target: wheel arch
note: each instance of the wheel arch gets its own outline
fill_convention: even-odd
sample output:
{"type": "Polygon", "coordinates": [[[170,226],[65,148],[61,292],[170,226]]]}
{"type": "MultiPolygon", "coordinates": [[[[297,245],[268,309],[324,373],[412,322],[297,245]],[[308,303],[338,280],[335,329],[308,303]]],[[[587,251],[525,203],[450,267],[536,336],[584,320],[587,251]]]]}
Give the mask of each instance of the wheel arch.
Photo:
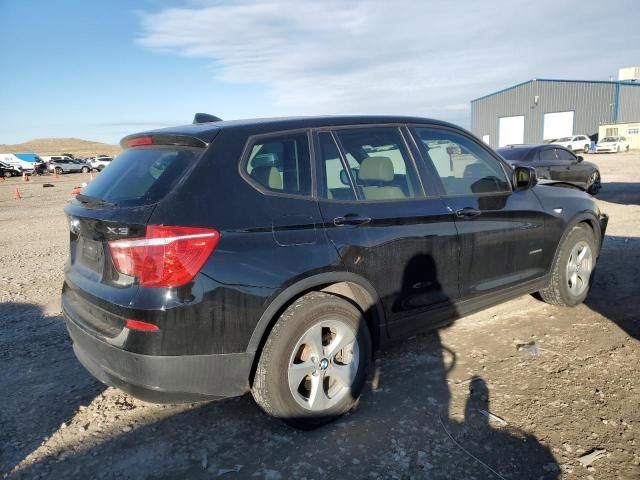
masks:
{"type": "Polygon", "coordinates": [[[247,346],[247,351],[255,354],[249,380],[252,385],[256,368],[264,345],[274,325],[280,316],[289,305],[302,296],[312,291],[323,291],[347,300],[363,312],[368,327],[372,338],[373,350],[377,350],[386,339],[385,318],[381,301],[374,287],[364,278],[356,274],[348,272],[326,272],[302,279],[287,287],[273,298],[259,319],[247,346]]]}
{"type": "Polygon", "coordinates": [[[569,221],[555,249],[553,260],[551,264],[553,266],[555,263],[559,254],[561,245],[563,244],[570,231],[576,226],[580,224],[586,224],[591,230],[597,243],[598,255],[602,245],[602,241],[600,229],[600,224],[596,216],[592,212],[584,211],[579,213],[569,221]]]}

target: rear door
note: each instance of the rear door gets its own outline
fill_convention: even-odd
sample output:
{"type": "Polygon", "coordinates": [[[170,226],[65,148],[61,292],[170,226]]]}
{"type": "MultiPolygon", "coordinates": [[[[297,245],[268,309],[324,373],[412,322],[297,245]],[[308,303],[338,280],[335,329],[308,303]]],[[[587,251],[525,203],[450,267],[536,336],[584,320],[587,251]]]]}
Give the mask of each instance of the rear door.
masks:
{"type": "Polygon", "coordinates": [[[360,128],[345,128],[318,131],[316,137],[316,149],[319,207],[323,218],[326,235],[338,251],[344,268],[363,277],[371,283],[381,298],[386,315],[389,335],[396,338],[434,325],[443,317],[435,315],[421,315],[440,306],[442,311],[446,311],[458,297],[458,259],[460,247],[451,212],[427,185],[426,191],[420,181],[414,158],[399,126],[368,126],[360,128]]]}
{"type": "Polygon", "coordinates": [[[492,152],[472,137],[452,129],[441,127],[416,127],[412,129],[431,176],[439,180],[443,201],[455,213],[455,221],[461,241],[461,296],[467,299],[521,284],[540,277],[544,274],[544,227],[545,213],[532,190],[513,192],[505,168],[492,152]]]}

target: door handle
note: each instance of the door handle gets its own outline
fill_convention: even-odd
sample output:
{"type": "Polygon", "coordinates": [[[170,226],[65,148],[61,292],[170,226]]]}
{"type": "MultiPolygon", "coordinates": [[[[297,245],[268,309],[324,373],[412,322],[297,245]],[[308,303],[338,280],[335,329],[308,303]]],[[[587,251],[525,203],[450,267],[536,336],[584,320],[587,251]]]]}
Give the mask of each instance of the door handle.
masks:
{"type": "Polygon", "coordinates": [[[482,211],[471,207],[464,207],[464,208],[456,210],[455,215],[459,218],[472,218],[481,215],[482,211]]]}
{"type": "Polygon", "coordinates": [[[357,214],[348,214],[334,218],[333,222],[335,226],[354,226],[367,224],[371,221],[370,217],[361,216],[357,214]]]}

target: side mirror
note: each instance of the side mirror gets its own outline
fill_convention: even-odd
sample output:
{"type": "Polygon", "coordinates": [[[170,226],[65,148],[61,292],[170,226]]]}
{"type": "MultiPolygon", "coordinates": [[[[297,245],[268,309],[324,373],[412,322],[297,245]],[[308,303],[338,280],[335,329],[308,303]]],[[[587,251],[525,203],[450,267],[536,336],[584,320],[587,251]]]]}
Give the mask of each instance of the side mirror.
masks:
{"type": "Polygon", "coordinates": [[[525,190],[534,187],[537,183],[537,176],[535,168],[531,167],[523,166],[516,166],[513,172],[512,183],[515,191],[525,190]]]}
{"type": "Polygon", "coordinates": [[[579,163],[583,161],[584,159],[584,157],[582,156],[577,156],[577,162],[579,163]]]}

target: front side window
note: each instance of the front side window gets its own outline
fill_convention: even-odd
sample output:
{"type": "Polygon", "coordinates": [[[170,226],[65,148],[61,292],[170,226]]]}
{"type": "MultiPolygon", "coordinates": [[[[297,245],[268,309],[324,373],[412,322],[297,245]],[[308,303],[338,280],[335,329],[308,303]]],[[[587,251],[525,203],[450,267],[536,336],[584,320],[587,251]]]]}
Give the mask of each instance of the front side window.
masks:
{"type": "Polygon", "coordinates": [[[394,127],[373,127],[364,128],[337,130],[336,134],[345,153],[351,176],[362,199],[367,200],[394,200],[412,198],[421,196],[417,175],[406,150],[399,129],[394,127]]]}
{"type": "Polygon", "coordinates": [[[244,168],[247,174],[262,187],[272,192],[307,196],[311,194],[311,184],[310,161],[308,137],[306,133],[298,133],[270,137],[257,141],[252,144],[248,158],[244,168]]]}
{"type": "Polygon", "coordinates": [[[510,192],[511,188],[500,162],[485,150],[481,145],[469,138],[449,130],[423,127],[413,129],[417,142],[426,160],[431,162],[440,178],[445,191],[447,195],[460,195],[510,192]]]}
{"type": "Polygon", "coordinates": [[[558,159],[558,160],[565,161],[572,161],[576,160],[576,158],[573,154],[566,150],[560,149],[556,149],[556,155],[558,159]]]}

